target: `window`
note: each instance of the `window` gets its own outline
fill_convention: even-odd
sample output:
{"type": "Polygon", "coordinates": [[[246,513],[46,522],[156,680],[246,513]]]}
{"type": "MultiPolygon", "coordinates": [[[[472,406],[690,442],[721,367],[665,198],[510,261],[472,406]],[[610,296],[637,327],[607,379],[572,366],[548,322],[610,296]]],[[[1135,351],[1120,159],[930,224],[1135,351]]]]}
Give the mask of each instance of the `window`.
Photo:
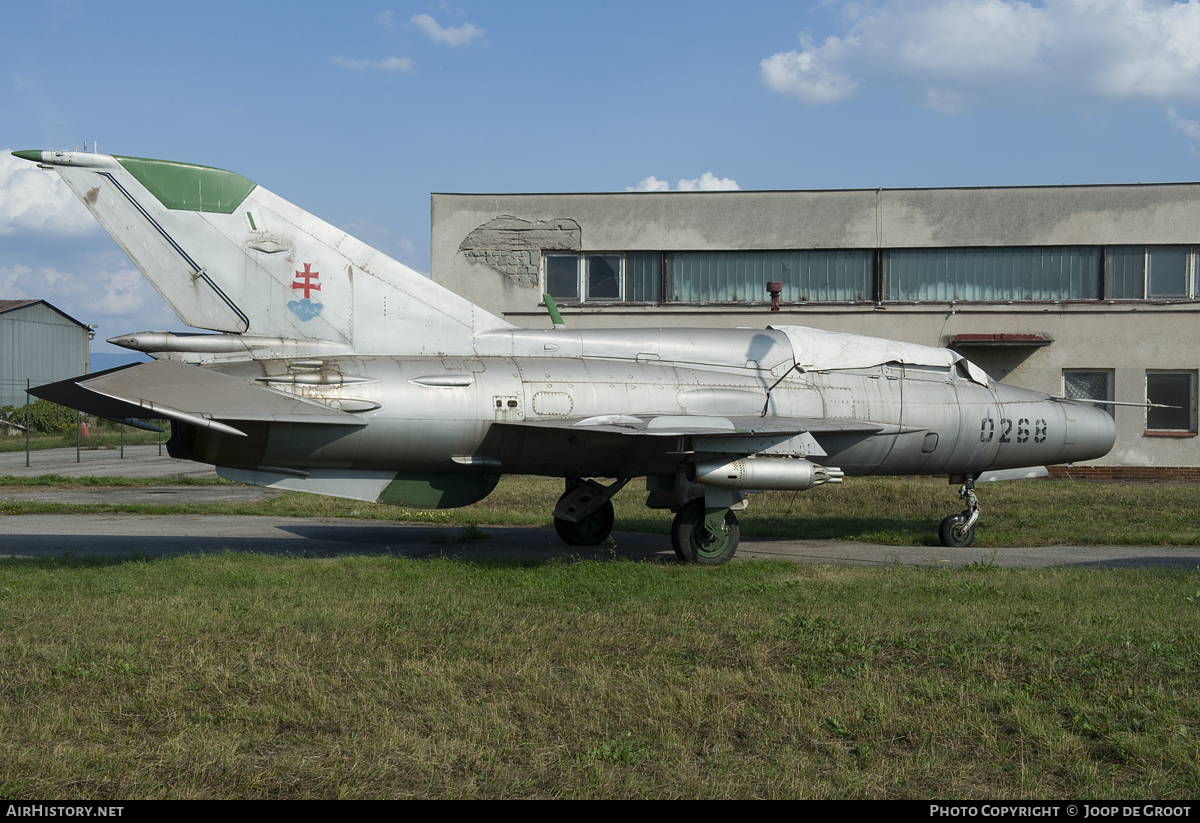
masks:
{"type": "Polygon", "coordinates": [[[1191,294],[1191,247],[1159,247],[1147,249],[1147,297],[1166,297],[1189,298],[1191,294]]]}
{"type": "Polygon", "coordinates": [[[1147,407],[1147,432],[1176,433],[1196,433],[1196,371],[1147,371],[1146,376],[1146,402],[1161,405],[1165,408],[1147,407]]]}
{"type": "Polygon", "coordinates": [[[667,255],[667,300],[673,302],[698,303],[709,302],[765,302],[771,299],[765,285],[770,282],[782,282],[781,299],[785,302],[873,301],[873,274],[874,252],[870,250],[813,250],[807,251],[675,252],[667,255]]]}
{"type": "Polygon", "coordinates": [[[583,281],[585,301],[618,301],[622,299],[623,259],[622,255],[584,255],[583,262],[585,275],[583,281]]]}
{"type": "Polygon", "coordinates": [[[574,302],[578,301],[580,294],[579,255],[568,255],[546,254],[544,258],[544,288],[554,299],[574,302]]]}
{"type": "Polygon", "coordinates": [[[1105,249],[1105,298],[1110,299],[1191,299],[1197,296],[1194,255],[1192,246],[1112,246],[1105,249]]]}
{"type": "Polygon", "coordinates": [[[1001,301],[1024,300],[1095,300],[1099,295],[1100,247],[998,247],[994,248],[901,249],[885,251],[883,256],[884,299],[896,301],[1001,301]]]}
{"type": "Polygon", "coordinates": [[[543,290],[563,303],[767,303],[771,298],[766,284],[779,281],[783,303],[1095,301],[1104,300],[1200,300],[1200,263],[1196,260],[1198,246],[1096,246],[1063,246],[781,250],[769,251],[565,252],[549,250],[543,252],[543,290]]]}
{"type": "MultiPolygon", "coordinates": [[[[1066,398],[1079,400],[1114,400],[1114,374],[1112,370],[1063,370],[1063,393],[1066,398]]],[[[1103,409],[1112,417],[1114,406],[1101,403],[1092,403],[1095,407],[1103,409]]]]}
{"type": "Polygon", "coordinates": [[[553,298],[567,302],[658,302],[661,273],[661,253],[591,253],[579,254],[545,253],[543,257],[545,289],[553,298]]]}
{"type": "Polygon", "coordinates": [[[1105,299],[1143,299],[1145,295],[1145,247],[1135,246],[1110,246],[1105,248],[1105,299]]]}

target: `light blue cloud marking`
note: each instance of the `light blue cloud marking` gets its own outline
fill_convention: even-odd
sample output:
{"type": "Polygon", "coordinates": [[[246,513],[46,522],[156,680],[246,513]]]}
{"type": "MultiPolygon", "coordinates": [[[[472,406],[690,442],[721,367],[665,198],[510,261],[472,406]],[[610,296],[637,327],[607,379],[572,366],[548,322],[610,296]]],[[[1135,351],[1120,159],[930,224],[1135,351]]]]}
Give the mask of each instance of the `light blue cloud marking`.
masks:
{"type": "Polygon", "coordinates": [[[287,305],[288,309],[302,321],[307,322],[320,314],[323,308],[323,304],[311,302],[307,297],[298,301],[290,301],[287,305]]]}

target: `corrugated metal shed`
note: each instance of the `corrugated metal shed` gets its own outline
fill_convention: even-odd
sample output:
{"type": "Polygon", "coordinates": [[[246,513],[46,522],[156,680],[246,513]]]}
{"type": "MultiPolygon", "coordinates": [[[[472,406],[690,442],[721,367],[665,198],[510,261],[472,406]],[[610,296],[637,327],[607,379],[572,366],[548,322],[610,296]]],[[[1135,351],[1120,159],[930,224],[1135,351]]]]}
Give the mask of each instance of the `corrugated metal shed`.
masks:
{"type": "Polygon", "coordinates": [[[35,386],[84,374],[88,368],[89,327],[59,310],[44,300],[0,300],[0,405],[24,405],[26,380],[35,386]]]}

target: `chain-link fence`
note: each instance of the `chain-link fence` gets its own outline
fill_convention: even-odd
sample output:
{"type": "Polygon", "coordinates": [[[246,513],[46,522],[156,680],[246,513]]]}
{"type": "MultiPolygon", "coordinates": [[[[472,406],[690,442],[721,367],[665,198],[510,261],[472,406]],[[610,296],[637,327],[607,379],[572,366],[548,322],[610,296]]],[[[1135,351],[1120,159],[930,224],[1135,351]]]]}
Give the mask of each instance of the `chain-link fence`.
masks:
{"type": "MultiPolygon", "coordinates": [[[[24,465],[30,467],[38,451],[75,447],[75,462],[82,462],[83,452],[93,450],[118,450],[120,458],[124,459],[128,428],[124,422],[97,418],[28,394],[28,390],[45,384],[26,377],[24,381],[0,379],[0,390],[11,399],[18,389],[26,398],[24,405],[0,405],[0,453],[24,452],[24,465]]],[[[152,433],[160,455],[163,453],[164,431],[158,430],[152,433]]],[[[147,437],[145,433],[131,430],[134,441],[145,445],[147,437]]],[[[61,453],[56,453],[56,461],[61,462],[61,453]]]]}

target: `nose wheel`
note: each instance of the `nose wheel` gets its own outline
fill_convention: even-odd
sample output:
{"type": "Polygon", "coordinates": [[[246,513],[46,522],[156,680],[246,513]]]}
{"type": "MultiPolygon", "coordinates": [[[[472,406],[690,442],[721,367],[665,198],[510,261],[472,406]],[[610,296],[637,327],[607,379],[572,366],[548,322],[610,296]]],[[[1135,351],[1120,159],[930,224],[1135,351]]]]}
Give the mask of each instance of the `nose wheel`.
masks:
{"type": "Polygon", "coordinates": [[[705,501],[703,497],[692,500],[681,508],[674,519],[671,532],[672,545],[677,556],[685,562],[692,562],[702,565],[720,565],[731,559],[735,554],[740,538],[740,530],[736,515],[728,507],[706,508],[705,501]]]}
{"type": "Polygon", "coordinates": [[[974,484],[972,476],[968,476],[959,491],[959,497],[966,503],[966,509],[960,513],[951,515],[942,520],[938,530],[938,537],[943,546],[954,548],[964,548],[972,545],[975,535],[975,528],[979,515],[978,501],[974,491],[974,484]]]}

